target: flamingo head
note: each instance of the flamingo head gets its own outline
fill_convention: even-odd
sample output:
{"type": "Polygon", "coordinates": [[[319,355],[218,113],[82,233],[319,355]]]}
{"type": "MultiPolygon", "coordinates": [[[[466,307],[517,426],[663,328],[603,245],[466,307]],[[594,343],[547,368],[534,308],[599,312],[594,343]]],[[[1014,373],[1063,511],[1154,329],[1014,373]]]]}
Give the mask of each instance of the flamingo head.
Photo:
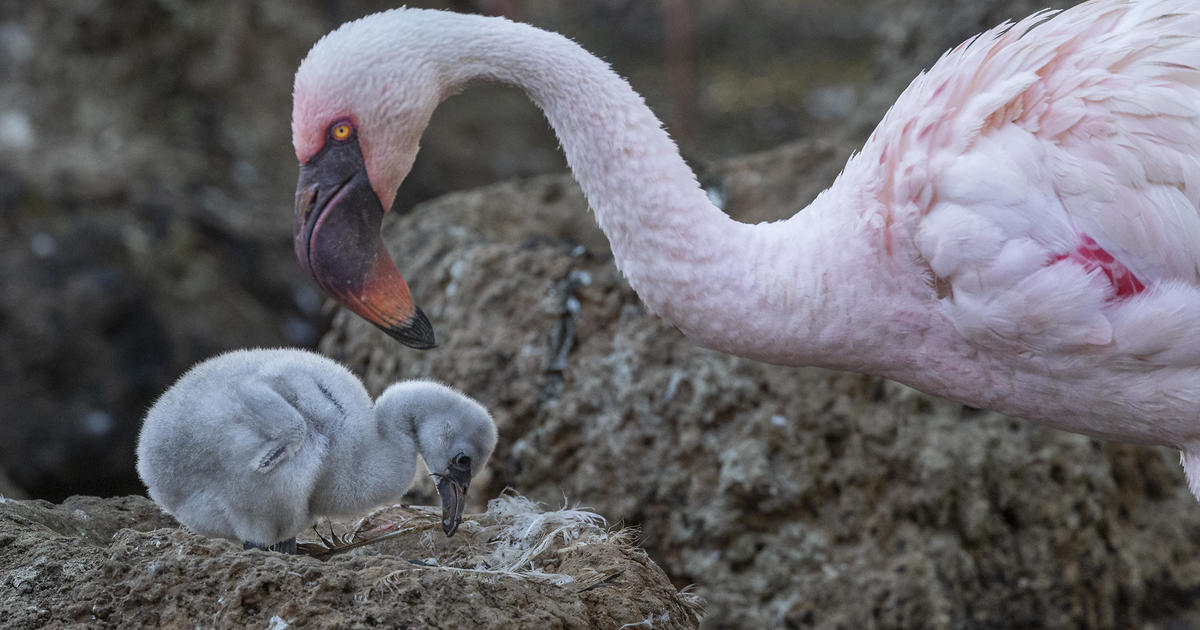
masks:
{"type": "Polygon", "coordinates": [[[398,187],[410,170],[418,149],[418,140],[441,96],[428,65],[398,46],[395,34],[381,38],[381,20],[360,20],[346,24],[317,42],[300,66],[295,78],[292,122],[293,142],[300,168],[295,201],[295,251],[302,266],[325,293],[409,347],[425,349],[435,346],[432,325],[412,300],[409,288],[384,245],[380,233],[383,217],[394,201],[398,187]]]}

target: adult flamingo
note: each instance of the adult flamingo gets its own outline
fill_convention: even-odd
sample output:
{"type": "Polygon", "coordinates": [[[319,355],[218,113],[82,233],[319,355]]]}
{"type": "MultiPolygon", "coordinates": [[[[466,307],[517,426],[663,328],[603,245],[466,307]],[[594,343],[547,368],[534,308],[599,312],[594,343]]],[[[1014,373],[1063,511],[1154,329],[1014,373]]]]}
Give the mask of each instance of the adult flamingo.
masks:
{"type": "Polygon", "coordinates": [[[712,205],[657,119],[635,92],[604,63],[559,35],[502,19],[419,10],[396,9],[346,24],[317,42],[296,73],[292,135],[301,170],[297,193],[296,251],[303,265],[325,291],[410,346],[432,347],[432,332],[377,235],[383,215],[415,159],[420,135],[440,100],[479,79],[518,85],[543,109],[626,278],[648,306],[702,346],[773,363],[821,366],[883,375],[930,393],[1101,438],[1167,445],[1180,449],[1190,488],[1200,497],[1200,3],[1195,0],[1095,0],[1061,12],[1041,12],[1015,24],[1005,23],[954,48],[909,86],[830,188],[789,220],[755,225],[737,223],[712,205]]]}

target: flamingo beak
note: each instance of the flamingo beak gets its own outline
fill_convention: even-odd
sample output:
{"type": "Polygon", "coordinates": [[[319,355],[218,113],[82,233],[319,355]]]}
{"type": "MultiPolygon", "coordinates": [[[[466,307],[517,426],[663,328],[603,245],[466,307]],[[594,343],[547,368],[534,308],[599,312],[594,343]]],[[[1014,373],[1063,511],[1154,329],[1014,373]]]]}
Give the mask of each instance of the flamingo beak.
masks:
{"type": "Polygon", "coordinates": [[[421,350],[436,346],[431,324],[423,312],[413,302],[407,285],[383,243],[380,233],[385,210],[370,184],[358,142],[355,138],[348,142],[328,142],[312,159],[301,165],[295,200],[296,224],[294,246],[301,265],[318,286],[329,296],[375,325],[404,345],[421,350]]]}
{"type": "Polygon", "coordinates": [[[463,457],[457,457],[445,471],[436,475],[437,480],[436,487],[442,502],[443,513],[442,528],[447,537],[453,536],[462,521],[462,516],[466,500],[466,494],[472,477],[470,459],[463,457]]]}

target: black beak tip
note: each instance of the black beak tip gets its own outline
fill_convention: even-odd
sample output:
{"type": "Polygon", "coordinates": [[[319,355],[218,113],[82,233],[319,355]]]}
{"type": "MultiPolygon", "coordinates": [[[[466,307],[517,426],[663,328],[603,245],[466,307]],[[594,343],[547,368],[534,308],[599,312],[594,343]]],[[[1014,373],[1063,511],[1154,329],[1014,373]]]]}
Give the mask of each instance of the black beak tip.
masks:
{"type": "Polygon", "coordinates": [[[419,307],[414,307],[414,315],[403,325],[380,327],[384,332],[404,345],[415,349],[424,350],[436,347],[436,343],[432,325],[427,317],[419,307]]]}

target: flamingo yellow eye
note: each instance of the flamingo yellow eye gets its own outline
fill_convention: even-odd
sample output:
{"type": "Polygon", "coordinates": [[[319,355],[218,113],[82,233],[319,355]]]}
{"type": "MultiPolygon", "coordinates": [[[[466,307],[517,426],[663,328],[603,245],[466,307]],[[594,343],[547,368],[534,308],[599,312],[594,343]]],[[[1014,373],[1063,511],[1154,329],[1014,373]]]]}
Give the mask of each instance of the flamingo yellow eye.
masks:
{"type": "Polygon", "coordinates": [[[334,125],[331,129],[331,135],[335,140],[342,141],[349,139],[353,131],[353,126],[348,122],[341,122],[334,125]]]}

